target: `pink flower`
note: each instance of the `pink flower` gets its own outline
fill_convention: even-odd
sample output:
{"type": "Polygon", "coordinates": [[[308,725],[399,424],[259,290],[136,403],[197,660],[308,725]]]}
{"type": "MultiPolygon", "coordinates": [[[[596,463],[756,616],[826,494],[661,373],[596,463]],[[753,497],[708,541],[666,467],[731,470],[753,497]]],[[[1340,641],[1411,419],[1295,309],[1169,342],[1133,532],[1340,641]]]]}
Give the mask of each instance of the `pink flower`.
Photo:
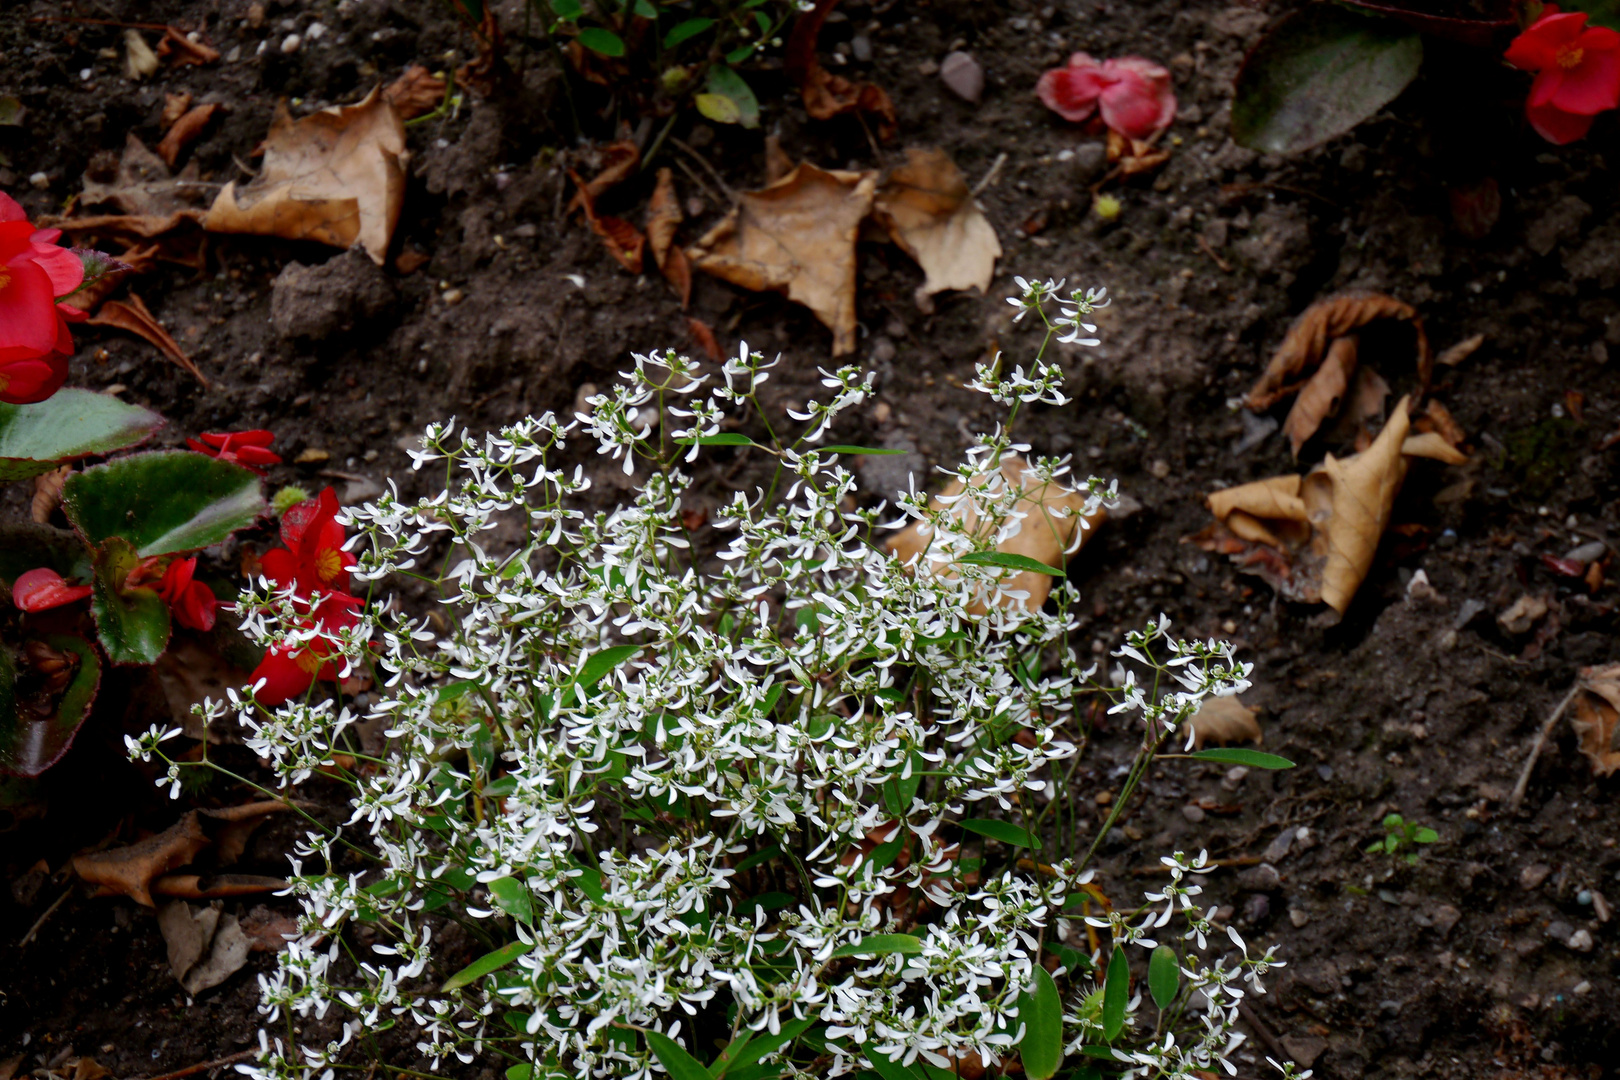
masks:
{"type": "Polygon", "coordinates": [[[1099,110],[1106,127],[1134,140],[1146,140],[1166,128],[1175,116],[1177,106],[1167,69],[1142,57],[1130,56],[1099,62],[1084,52],[1072,54],[1066,67],[1046,71],[1037,83],[1037,94],[1048,107],[1070,121],[1082,122],[1099,110]]]}
{"type": "Polygon", "coordinates": [[[1533,128],[1547,140],[1561,146],[1586,136],[1596,113],[1620,106],[1620,33],[1606,27],[1588,27],[1586,12],[1559,13],[1555,5],[1548,4],[1542,17],[1512,41],[1503,58],[1514,66],[1537,73],[1526,103],[1526,116],[1533,128]]]}
{"type": "Polygon", "coordinates": [[[42,567],[20,574],[13,583],[12,592],[15,605],[23,611],[33,613],[65,605],[89,596],[93,588],[89,585],[71,586],[53,569],[42,567]]]}

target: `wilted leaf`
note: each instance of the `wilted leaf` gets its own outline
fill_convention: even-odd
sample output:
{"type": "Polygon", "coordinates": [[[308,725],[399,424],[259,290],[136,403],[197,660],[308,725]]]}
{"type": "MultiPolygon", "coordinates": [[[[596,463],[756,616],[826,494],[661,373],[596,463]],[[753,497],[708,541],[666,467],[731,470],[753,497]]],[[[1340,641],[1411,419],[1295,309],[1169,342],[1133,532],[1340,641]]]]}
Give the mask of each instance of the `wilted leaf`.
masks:
{"type": "Polygon", "coordinates": [[[177,93],[173,92],[165,92],[165,103],[160,120],[161,125],[166,129],[170,127],[183,115],[190,109],[194,96],[188,91],[183,90],[177,93]]]}
{"type": "Polygon", "coordinates": [[[717,340],[713,331],[706,322],[696,318],[688,317],[687,322],[689,331],[699,346],[710,359],[718,363],[724,360],[723,352],[717,340]]]}
{"type": "Polygon", "coordinates": [[[608,144],[602,150],[601,168],[587,183],[574,178],[578,189],[566,207],[568,213],[583,206],[587,199],[595,199],[633,174],[640,163],[640,151],[635,141],[623,140],[608,144]]]}
{"type": "Polygon", "coordinates": [[[112,327],[132,333],[149,342],[168,358],[194,377],[207,389],[211,384],[173,338],[151,313],[139,296],[131,292],[125,301],[111,300],[103,302],[97,313],[86,320],[87,325],[112,327]]]}
{"type": "Polygon", "coordinates": [[[916,293],[917,304],[926,311],[932,309],[931,296],[946,289],[988,291],[997,259],[1003,252],[994,230],[975,202],[958,168],[944,150],[912,148],[907,151],[908,163],[893,170],[877,192],[873,207],[876,218],[886,226],[892,239],[925,270],[926,280],[916,293]]]}
{"type": "Polygon", "coordinates": [[[689,305],[691,282],[690,266],[684,250],[673,242],[684,215],[674,185],[672,171],[666,167],[659,170],[655,189],[646,212],[646,232],[648,245],[655,263],[680,296],[683,311],[689,305]]]}
{"type": "Polygon", "coordinates": [[[233,914],[223,914],[219,906],[211,905],[194,910],[184,900],[175,900],[158,909],[158,924],[165,940],[171,972],[189,994],[194,995],[219,984],[245,965],[252,945],[233,914]]]}
{"type": "MultiPolygon", "coordinates": [[[[1086,543],[1107,514],[1102,508],[1084,520],[1084,527],[1076,543],[1076,529],[1080,527],[1086,499],[1074,490],[1039,487],[1033,470],[1016,454],[1002,457],[1001,481],[1025,492],[1017,504],[1017,511],[1025,515],[1018,532],[999,543],[999,552],[1024,556],[1050,567],[1060,567],[1086,543]]],[[[916,520],[888,541],[887,547],[905,564],[952,576],[956,573],[947,555],[929,550],[935,532],[931,523],[916,520]]],[[[1019,570],[1008,572],[997,585],[993,602],[1037,610],[1049,595],[1053,579],[1046,571],[1019,570]],[[1027,601],[1004,595],[1010,591],[1028,593],[1027,601]]],[[[954,480],[930,504],[935,511],[948,508],[968,533],[987,537],[991,523],[980,523],[971,500],[953,498],[964,490],[960,480],[954,480]]],[[[989,608],[981,597],[968,610],[980,615],[989,608]]]]}
{"type": "Polygon", "coordinates": [[[753,291],[776,290],[808,308],[834,332],[833,356],[847,355],[856,349],[856,242],[861,222],[873,206],[877,173],[829,171],[804,162],[777,183],[740,195],[740,205],[688,251],[695,267],[753,291]]]}
{"type": "Polygon", "coordinates": [[[384,98],[392,104],[403,122],[433,111],[444,101],[446,81],[419,64],[413,64],[397,79],[382,91],[384,98]]]}
{"type": "MultiPolygon", "coordinates": [[[[1400,20],[1415,29],[1477,48],[1490,48],[1503,33],[1519,27],[1514,15],[1514,0],[1472,0],[1468,3],[1448,5],[1455,14],[1436,13],[1434,0],[1342,0],[1350,5],[1400,20]]],[[[1614,6],[1614,0],[1576,0],[1563,6],[1567,10],[1614,6]]],[[[1603,20],[1593,17],[1595,23],[1603,20]]]]}
{"type": "Polygon", "coordinates": [[[1571,722],[1579,738],[1580,751],[1590,760],[1595,776],[1608,776],[1620,769],[1620,747],[1616,744],[1620,733],[1620,664],[1604,665],[1580,669],[1580,691],[1574,700],[1575,710],[1571,722]]]}
{"type": "Polygon", "coordinates": [[[328,108],[297,120],[279,103],[266,140],[261,174],[240,190],[233,180],[222,190],[207,214],[205,228],[217,232],[268,235],[297,240],[313,240],[346,249],[359,240],[376,263],[383,264],[404,197],[406,151],[403,122],[394,106],[376,88],[357,105],[328,108]]]}
{"type": "Polygon", "coordinates": [[[1397,97],[1417,75],[1424,52],[1419,34],[1387,20],[1365,17],[1333,4],[1313,3],[1290,15],[1259,41],[1248,55],[1236,79],[1231,121],[1233,138],[1238,144],[1265,153],[1298,154],[1347,132],[1397,97]]]}
{"type": "Polygon", "coordinates": [[[172,66],[203,66],[219,60],[221,53],[202,41],[193,41],[183,32],[171,25],[166,27],[156,49],[156,55],[169,61],[172,66]]]}
{"type": "Polygon", "coordinates": [[[1263,744],[1263,734],[1256,718],[1256,711],[1242,704],[1237,696],[1206,697],[1198,711],[1187,721],[1191,729],[1194,749],[1203,749],[1205,742],[1224,744],[1236,742],[1252,742],[1258,745],[1263,744]]]}
{"type": "Polygon", "coordinates": [[[189,864],[214,842],[212,836],[231,824],[256,823],[270,814],[287,810],[287,803],[271,800],[215,810],[194,810],[186,812],[172,826],[160,833],[126,846],[74,856],[71,862],[75,874],[87,883],[100,886],[103,891],[128,896],[144,906],[154,907],[150,885],[169,871],[189,864]]]}
{"type": "Polygon", "coordinates": [[[61,501],[62,490],[66,480],[73,470],[72,465],[64,465],[58,468],[39,474],[32,479],[34,489],[30,502],[30,519],[37,523],[46,524],[61,501]]]}
{"type": "Polygon", "coordinates": [[[217,103],[194,106],[176,120],[158,145],[157,152],[167,165],[172,167],[183,149],[200,136],[206,126],[223,106],[217,103]]]}
{"type": "Polygon", "coordinates": [[[1297,377],[1321,364],[1332,341],[1376,320],[1385,318],[1410,321],[1416,334],[1420,388],[1427,388],[1431,364],[1429,346],[1420,320],[1411,306],[1382,294],[1359,292],[1344,292],[1314,303],[1296,319],[1262,375],[1246,397],[1245,405],[1254,412],[1261,412],[1298,389],[1297,377]]]}
{"type": "Polygon", "coordinates": [[[620,218],[611,216],[599,216],[594,209],[595,197],[586,183],[580,179],[576,173],[570,170],[568,174],[577,186],[577,199],[587,221],[595,234],[602,238],[610,254],[629,271],[637,274],[641,270],[646,239],[634,226],[620,218]]]}
{"type": "Polygon", "coordinates": [[[1357,363],[1357,336],[1351,334],[1333,340],[1321,365],[1300,391],[1283,425],[1283,432],[1289,439],[1293,456],[1297,459],[1301,447],[1318,429],[1324,420],[1337,412],[1355,372],[1357,363]]]}
{"type": "Polygon", "coordinates": [[[160,65],[157,56],[137,29],[129,28],[124,32],[125,56],[125,75],[134,82],[156,73],[160,65]]]}
{"type": "Polygon", "coordinates": [[[823,120],[849,112],[875,116],[878,120],[878,138],[887,140],[897,129],[897,117],[892,102],[882,89],[873,84],[852,81],[830,73],[821,65],[816,53],[816,45],[822,25],[838,0],[817,0],[814,10],[799,15],[784,51],[784,69],[799,88],[807,111],[813,118],[823,120]]]}

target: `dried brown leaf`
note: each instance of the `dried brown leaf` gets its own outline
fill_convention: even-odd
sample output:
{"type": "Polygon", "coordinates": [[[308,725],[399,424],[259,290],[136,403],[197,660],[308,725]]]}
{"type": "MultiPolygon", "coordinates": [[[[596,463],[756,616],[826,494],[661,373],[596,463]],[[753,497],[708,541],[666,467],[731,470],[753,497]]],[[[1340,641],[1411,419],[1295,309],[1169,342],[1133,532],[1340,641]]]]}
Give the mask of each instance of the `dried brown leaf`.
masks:
{"type": "Polygon", "coordinates": [[[1414,419],[1413,428],[1421,433],[1432,431],[1441,435],[1449,445],[1459,447],[1466,439],[1466,434],[1447,408],[1438,401],[1431,399],[1426,404],[1422,414],[1414,419]]]}
{"type": "Polygon", "coordinates": [[[1263,734],[1254,709],[1244,706],[1237,696],[1207,697],[1198,710],[1189,720],[1194,749],[1202,749],[1206,742],[1225,744],[1236,742],[1252,742],[1257,745],[1263,744],[1263,734]]]}
{"type": "MultiPolygon", "coordinates": [[[[102,171],[87,172],[83,179],[83,193],[78,201],[78,207],[112,205],[120,215],[102,215],[106,218],[126,216],[163,222],[202,214],[198,204],[213,186],[200,182],[196,165],[191,163],[176,176],[167,163],[131,133],[114,167],[109,161],[102,171]]],[[[54,221],[56,227],[83,229],[91,227],[88,216],[54,221]]],[[[142,232],[146,237],[176,226],[172,222],[165,229],[142,232]]],[[[156,229],[156,224],[144,226],[149,230],[156,229]]]]}
{"type": "Polygon", "coordinates": [[[794,164],[791,157],[781,148],[778,136],[772,133],[765,138],[765,172],[767,185],[778,181],[792,171],[794,164]]]}
{"type": "Polygon", "coordinates": [[[30,506],[30,518],[37,523],[44,524],[48,522],[53,512],[61,503],[63,488],[68,477],[72,475],[72,465],[68,464],[36,476],[33,482],[34,489],[30,506]]]}
{"type": "Polygon", "coordinates": [[[742,193],[738,207],[688,251],[694,267],[753,291],[777,290],[810,309],[833,333],[833,356],[844,356],[856,350],[856,241],[862,220],[869,214],[875,196],[877,173],[829,171],[804,162],[781,180],[758,191],[742,193]]]}
{"type": "Polygon", "coordinates": [[[631,224],[617,217],[596,215],[594,204],[595,196],[577,174],[570,170],[568,174],[578,187],[577,199],[592,230],[602,239],[610,254],[628,270],[638,274],[642,268],[646,237],[631,224]]]}
{"type": "Polygon", "coordinates": [[[1378,319],[1397,319],[1411,322],[1417,335],[1419,379],[1420,386],[1427,387],[1431,360],[1421,321],[1411,306],[1382,294],[1359,292],[1345,292],[1316,302],[1296,319],[1264,372],[1246,398],[1246,406],[1256,412],[1267,409],[1297,388],[1297,378],[1323,361],[1330,342],[1378,319]]]}
{"type": "Polygon", "coordinates": [[[1580,751],[1590,760],[1595,776],[1608,776],[1620,769],[1620,698],[1620,663],[1582,668],[1579,673],[1580,689],[1574,702],[1575,708],[1571,723],[1579,738],[1580,751]]]}
{"type": "Polygon", "coordinates": [[[633,141],[623,140],[608,144],[602,151],[602,165],[596,174],[587,183],[573,177],[580,188],[565,209],[570,213],[583,207],[587,198],[595,199],[633,174],[640,162],[639,146],[633,141]]]}
{"type": "Polygon", "coordinates": [[[171,168],[185,147],[197,139],[213,117],[223,106],[216,103],[195,106],[178,118],[159,144],[156,152],[171,168]]]}
{"type": "Polygon", "coordinates": [[[220,57],[219,51],[201,41],[192,41],[181,31],[175,27],[168,26],[156,49],[156,55],[166,60],[173,66],[203,66],[217,61],[220,57]]]}
{"type": "Polygon", "coordinates": [[[716,362],[722,362],[724,358],[721,348],[712,329],[702,320],[688,316],[687,322],[689,331],[699,346],[710,359],[716,362]]]}
{"type": "Polygon", "coordinates": [[[1332,340],[1322,364],[1300,391],[1283,425],[1283,431],[1289,440],[1293,456],[1297,459],[1301,448],[1316,432],[1324,421],[1338,411],[1356,370],[1358,337],[1352,334],[1332,340]]]}
{"type": "MultiPolygon", "coordinates": [[[[1107,515],[1101,508],[1084,518],[1085,498],[1073,490],[1041,484],[1028,464],[1021,457],[1009,454],[1002,459],[1000,480],[1022,492],[1015,509],[1025,516],[1017,533],[999,542],[997,551],[1024,556],[1059,569],[1092,537],[1107,515]]],[[[1007,571],[996,585],[993,597],[979,597],[968,609],[974,614],[984,614],[990,605],[1038,610],[1049,594],[1054,580],[1050,575],[1031,571],[1007,571]],[[1013,596],[1008,593],[1026,593],[1027,599],[1013,596]]],[[[954,565],[945,555],[930,551],[934,536],[934,526],[926,520],[916,520],[887,541],[887,548],[905,565],[955,577],[954,565]]],[[[993,526],[991,522],[980,522],[971,500],[954,498],[964,490],[961,480],[953,480],[930,504],[933,511],[947,510],[971,534],[987,538],[993,526]]],[[[993,482],[989,476],[980,478],[981,485],[993,482]]]]}
{"type": "Polygon", "coordinates": [[[131,292],[126,300],[105,301],[97,313],[86,321],[88,325],[115,327],[137,335],[153,345],[166,356],[197,379],[207,389],[210,385],[207,379],[151,313],[139,296],[131,292]]]}
{"type": "Polygon", "coordinates": [[[165,103],[161,116],[161,124],[166,129],[172,126],[190,107],[194,96],[188,91],[182,91],[178,93],[165,93],[165,103]]]}
{"type": "Polygon", "coordinates": [[[168,829],[138,842],[118,848],[74,856],[71,862],[75,874],[83,881],[129,897],[146,907],[155,906],[149,888],[152,882],[167,871],[188,864],[212,843],[200,824],[198,811],[189,811],[168,829]]]}
{"type": "Polygon", "coordinates": [[[897,128],[897,116],[892,102],[882,89],[873,84],[853,81],[829,73],[820,63],[815,50],[821,27],[838,0],[817,0],[815,8],[800,15],[794,26],[784,51],[784,70],[799,88],[807,111],[814,119],[823,120],[847,113],[874,116],[877,120],[877,137],[882,140],[891,137],[897,128]]]}
{"type": "Polygon", "coordinates": [[[1455,465],[1465,464],[1469,460],[1467,456],[1457,449],[1438,432],[1428,432],[1409,436],[1402,443],[1401,453],[1407,457],[1419,457],[1428,458],[1455,465]]]}
{"type": "Polygon", "coordinates": [[[413,64],[398,78],[383,91],[383,97],[392,104],[403,122],[433,111],[443,102],[446,88],[446,81],[419,64],[413,64]]]}
{"type": "Polygon", "coordinates": [[[218,899],[272,892],[284,889],[287,883],[284,879],[259,875],[227,873],[206,875],[190,874],[165,874],[151,884],[151,895],[183,899],[218,899]]]}
{"type": "Polygon", "coordinates": [[[286,239],[313,240],[345,249],[360,241],[377,264],[383,264],[403,202],[407,153],[400,114],[375,88],[359,104],[325,109],[294,121],[283,103],[279,104],[264,144],[264,161],[259,175],[248,185],[227,184],[209,210],[204,226],[211,231],[279,236],[286,239]]]}
{"type": "Polygon", "coordinates": [[[646,232],[649,246],[655,263],[660,269],[664,268],[669,253],[673,248],[676,231],[684,216],[674,185],[672,170],[666,167],[659,169],[654,192],[649,202],[646,214],[646,232]]]}
{"type": "Polygon", "coordinates": [[[1436,359],[1436,364],[1444,366],[1454,366],[1460,363],[1475,352],[1486,340],[1485,334],[1481,333],[1464,340],[1444,350],[1436,359]]]}
{"type": "Polygon", "coordinates": [[[944,150],[908,148],[906,165],[894,169],[878,190],[873,205],[875,217],[888,229],[891,238],[924,269],[926,280],[917,292],[917,304],[925,310],[932,310],[931,296],[945,290],[988,289],[1002,248],[994,230],[977,205],[959,169],[944,150]]]}
{"type": "Polygon", "coordinates": [[[189,994],[194,995],[218,985],[245,965],[252,946],[234,914],[225,914],[215,905],[194,909],[181,899],[162,906],[158,912],[158,923],[165,940],[171,972],[189,994]]]}

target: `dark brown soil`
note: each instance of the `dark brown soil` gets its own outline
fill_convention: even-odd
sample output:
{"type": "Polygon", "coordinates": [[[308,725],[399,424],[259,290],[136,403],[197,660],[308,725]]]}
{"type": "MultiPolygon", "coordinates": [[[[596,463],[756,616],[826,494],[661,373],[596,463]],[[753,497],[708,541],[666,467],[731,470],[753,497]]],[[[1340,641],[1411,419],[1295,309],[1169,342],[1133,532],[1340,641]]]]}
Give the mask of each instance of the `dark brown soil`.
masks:
{"type": "MultiPolygon", "coordinates": [[[[812,123],[775,70],[757,73],[765,126],[791,155],[831,166],[884,167],[908,144],[945,147],[974,182],[1006,158],[980,199],[1007,249],[991,296],[948,295],[926,316],[910,300],[921,274],[892,247],[861,249],[860,360],[880,373],[880,401],[836,437],[915,451],[909,457],[863,459],[863,480],[881,495],[903,484],[905,470],[950,464],[996,414],[962,384],[997,347],[1016,359],[1037,341],[1003,301],[1014,273],[1109,286],[1101,349],[1064,351],[1076,403],[1021,418],[1020,435],[1119,483],[1143,508],[1105,531],[1072,570],[1094,604],[1086,628],[1101,652],[1144,616],[1165,610],[1187,634],[1235,637],[1253,662],[1268,748],[1301,762],[1295,770],[1224,782],[1222,769],[1165,761],[1105,848],[1104,888],[1121,896],[1151,885],[1157,857],[1172,844],[1250,863],[1212,876],[1207,888],[1251,939],[1279,943],[1291,965],[1263,1000],[1241,1076],[1260,1077],[1273,1039],[1324,1077],[1616,1076],[1620,943],[1594,895],[1620,905],[1617,782],[1595,779],[1566,724],[1555,728],[1517,813],[1506,804],[1531,741],[1582,665],[1617,661],[1615,587],[1560,576],[1541,561],[1591,540],[1620,540],[1616,451],[1598,447],[1619,425],[1620,203],[1610,159],[1620,160],[1620,123],[1602,117],[1585,143],[1550,149],[1521,123],[1522,76],[1436,44],[1419,84],[1356,133],[1296,160],[1265,159],[1226,138],[1231,81],[1248,43],[1291,3],[846,1],[822,38],[823,54],[865,36],[875,59],[845,71],[879,81],[897,102],[901,135],[878,156],[854,122],[812,123]],[[1230,400],[1246,390],[1295,315],[1314,299],[1348,287],[1382,290],[1418,306],[1438,346],[1484,333],[1483,349],[1437,376],[1435,392],[1470,435],[1471,464],[1414,473],[1375,569],[1336,627],[1182,540],[1208,523],[1199,494],[1293,467],[1280,435],[1248,447],[1230,400]],[[1091,212],[1101,144],[1051,116],[1030,92],[1038,73],[1074,51],[1145,54],[1172,67],[1181,106],[1172,161],[1159,173],[1108,189],[1124,206],[1111,223],[1091,212]],[[1414,867],[1364,853],[1392,809],[1441,834],[1414,867]],[[1503,213],[1484,239],[1466,239],[1452,217],[1451,192],[1490,176],[1500,187],[1503,213]],[[928,68],[954,47],[971,49],[988,75],[980,106],[957,100],[928,68]],[[1526,592],[1548,598],[1553,613],[1524,635],[1508,634],[1494,617],[1526,592]],[[1421,569],[1437,596],[1409,597],[1406,584],[1421,569]]],[[[514,92],[411,129],[412,183],[394,247],[431,257],[415,274],[376,273],[326,249],[245,238],[211,238],[206,274],[167,266],[134,286],[214,383],[207,392],[143,342],[81,329],[73,380],[162,410],[169,443],[202,429],[270,427],[287,459],[317,448],[326,462],[275,469],[273,477],[360,498],[390,477],[415,490],[400,440],[448,413],[478,430],[542,409],[570,410],[585,383],[606,384],[634,350],[696,349],[676,300],[658,278],[627,275],[579,221],[562,217],[566,166],[591,168],[552,69],[531,59],[514,92]],[[313,284],[285,267],[327,265],[313,284]]],[[[212,181],[238,179],[280,96],[308,108],[355,99],[417,58],[436,66],[470,40],[429,0],[271,1],[263,29],[246,27],[246,0],[31,2],[0,16],[0,88],[29,109],[23,128],[0,128],[0,184],[37,214],[61,208],[97,151],[120,149],[129,131],[155,144],[165,91],[185,89],[230,111],[191,153],[212,181]],[[93,20],[201,25],[229,60],[132,84],[121,77],[121,30],[93,20]],[[279,42],[319,18],[329,34],[290,56],[279,42]]],[[[28,872],[42,857],[55,872],[78,847],[166,827],[180,810],[122,759],[117,716],[92,726],[48,780],[43,812],[0,836],[0,1062],[22,1053],[24,1071],[87,1054],[129,1079],[235,1054],[256,1037],[259,956],[224,985],[189,1002],[171,976],[151,911],[73,891],[25,947],[17,943],[69,884],[28,872]]],[[[691,307],[730,352],[740,339],[787,358],[772,386],[778,406],[810,395],[831,336],[801,308],[700,277],[691,307]]],[[[763,182],[763,132],[710,128],[691,117],[674,130],[737,190],[763,182]]],[[[1105,735],[1085,790],[1115,787],[1134,736],[1105,735]]],[[[279,873],[290,825],[258,837],[244,868],[279,873]]],[[[688,240],[725,211],[715,190],[677,174],[682,196],[704,204],[688,240]]],[[[608,209],[639,220],[651,172],[611,194],[608,209]]],[[[612,138],[612,115],[587,93],[579,103],[590,140],[612,138]]],[[[195,798],[226,803],[243,794],[222,784],[195,798]]],[[[500,17],[517,38],[522,9],[506,2],[500,17]]],[[[600,468],[597,487],[613,496],[618,469],[600,468]]],[[[24,490],[12,487],[4,512],[24,513],[24,490]]],[[[150,692],[125,675],[124,698],[150,692]]]]}

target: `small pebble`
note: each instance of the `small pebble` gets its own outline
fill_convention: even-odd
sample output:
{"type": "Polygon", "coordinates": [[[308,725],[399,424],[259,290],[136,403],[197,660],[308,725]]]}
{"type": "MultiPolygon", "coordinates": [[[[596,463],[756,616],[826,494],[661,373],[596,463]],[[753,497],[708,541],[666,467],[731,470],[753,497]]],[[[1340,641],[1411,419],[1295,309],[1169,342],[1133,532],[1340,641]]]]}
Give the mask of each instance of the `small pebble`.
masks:
{"type": "Polygon", "coordinates": [[[1104,790],[1098,792],[1094,798],[1097,805],[1102,806],[1106,806],[1112,803],[1114,797],[1112,791],[1104,790]]]}
{"type": "Polygon", "coordinates": [[[1461,630],[1478,615],[1486,610],[1487,605],[1476,599],[1469,599],[1463,601],[1453,622],[1453,629],[1461,630]]]}
{"type": "Polygon", "coordinates": [[[1592,891],[1586,889],[1582,889],[1577,893],[1576,900],[1579,905],[1584,906],[1590,906],[1593,901],[1592,891]]]}
{"type": "Polygon", "coordinates": [[[1296,832],[1295,828],[1286,829],[1274,839],[1262,856],[1266,864],[1273,864],[1279,862],[1286,857],[1292,846],[1296,832]]]}
{"type": "Polygon", "coordinates": [[[948,54],[940,64],[939,73],[941,79],[956,95],[969,102],[977,104],[981,98],[984,85],[984,74],[981,66],[969,53],[956,51],[948,54]]]}
{"type": "Polygon", "coordinates": [[[1545,936],[1561,942],[1569,942],[1576,931],[1570,924],[1556,919],[1545,927],[1545,936]]]}
{"type": "Polygon", "coordinates": [[[1590,952],[1594,946],[1594,941],[1589,931],[1583,928],[1575,931],[1566,941],[1566,945],[1571,949],[1578,952],[1590,952]]]}
{"type": "Polygon", "coordinates": [[[284,54],[290,55],[298,52],[302,44],[302,37],[295,33],[286,36],[281,43],[280,47],[280,51],[284,54]]]}
{"type": "Polygon", "coordinates": [[[1249,771],[1247,767],[1239,765],[1232,768],[1226,773],[1221,783],[1223,789],[1230,792],[1235,792],[1243,782],[1249,771]]]}
{"type": "Polygon", "coordinates": [[[1565,558],[1571,561],[1587,564],[1599,559],[1607,549],[1606,544],[1602,541],[1595,540],[1573,548],[1566,554],[1565,558]]]}
{"type": "Polygon", "coordinates": [[[1583,980],[1573,987],[1571,992],[1575,995],[1579,996],[1583,996],[1589,993],[1592,989],[1592,985],[1589,981],[1583,980]]]}
{"type": "Polygon", "coordinates": [[[1166,478],[1170,475],[1171,468],[1170,464],[1166,461],[1162,459],[1156,459],[1150,464],[1149,469],[1150,474],[1156,478],[1161,480],[1166,478]]]}
{"type": "Polygon", "coordinates": [[[1309,913],[1303,909],[1298,907],[1291,907],[1289,910],[1289,916],[1291,924],[1296,928],[1303,928],[1309,923],[1310,919],[1309,913]]]}
{"type": "Polygon", "coordinates": [[[318,22],[314,22],[306,28],[304,35],[306,39],[312,42],[317,40],[323,36],[328,31],[323,23],[318,22]]]}
{"type": "Polygon", "coordinates": [[[871,61],[873,54],[871,39],[865,35],[856,35],[851,42],[851,48],[855,60],[865,63],[871,61]]]}
{"type": "Polygon", "coordinates": [[[1243,914],[1244,920],[1251,925],[1265,920],[1270,914],[1270,899],[1265,893],[1255,893],[1245,902],[1243,914]]]}
{"type": "Polygon", "coordinates": [[[50,186],[50,179],[46,172],[41,171],[33,174],[29,177],[29,182],[34,188],[44,190],[50,186]]]}
{"type": "Polygon", "coordinates": [[[1532,864],[1527,866],[1521,871],[1520,880],[1521,888],[1527,891],[1537,888],[1545,881],[1550,874],[1552,868],[1545,864],[1532,864]]]}
{"type": "Polygon", "coordinates": [[[266,9],[263,3],[256,2],[250,4],[247,9],[247,22],[249,26],[255,29],[262,27],[266,17],[266,9]]]}
{"type": "Polygon", "coordinates": [[[1331,765],[1325,764],[1319,764],[1316,770],[1320,778],[1325,781],[1333,779],[1334,771],[1331,765]]]}
{"type": "Polygon", "coordinates": [[[93,68],[85,68],[80,70],[79,75],[81,81],[89,81],[93,75],[93,68]]]}
{"type": "Polygon", "coordinates": [[[1192,804],[1187,804],[1182,807],[1182,814],[1188,821],[1195,824],[1203,822],[1206,817],[1205,811],[1199,806],[1192,804]]]}
{"type": "Polygon", "coordinates": [[[465,295],[461,289],[457,288],[452,288],[445,291],[442,295],[443,302],[447,305],[454,305],[458,303],[463,299],[465,295]]]}

